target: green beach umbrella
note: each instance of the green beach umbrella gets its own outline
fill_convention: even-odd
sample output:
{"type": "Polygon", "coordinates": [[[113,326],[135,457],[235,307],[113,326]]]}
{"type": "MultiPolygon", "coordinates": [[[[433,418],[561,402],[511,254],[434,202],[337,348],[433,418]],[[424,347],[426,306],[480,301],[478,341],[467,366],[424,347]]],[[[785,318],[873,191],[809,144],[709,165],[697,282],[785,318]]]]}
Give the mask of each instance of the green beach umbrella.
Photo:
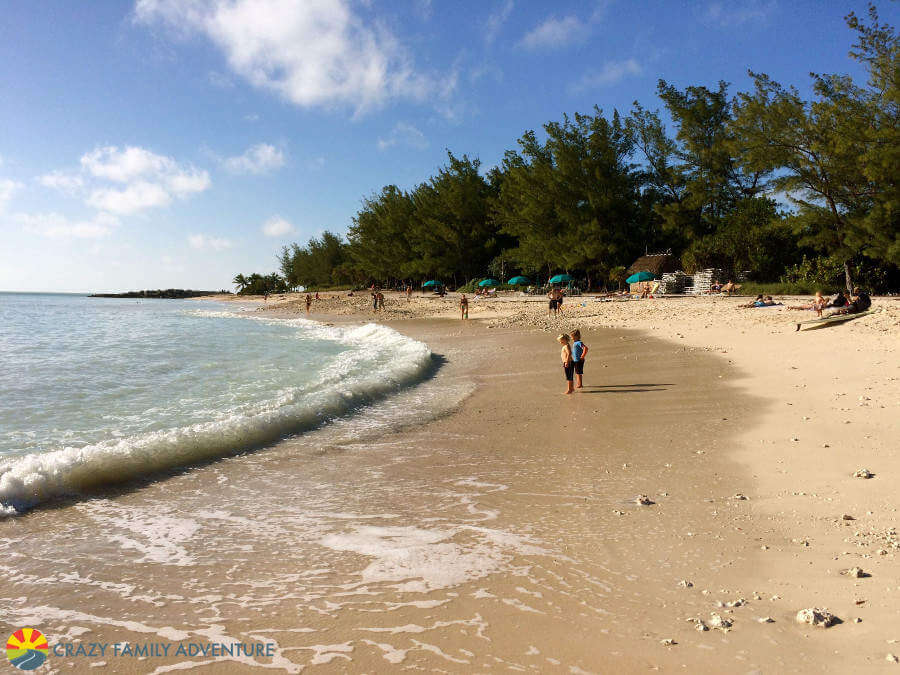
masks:
{"type": "Polygon", "coordinates": [[[569,274],[563,273],[565,274],[559,274],[553,277],[548,282],[552,284],[557,283],[564,283],[572,281],[574,279],[569,274]]]}
{"type": "Polygon", "coordinates": [[[635,283],[652,280],[656,277],[651,272],[647,271],[641,271],[632,275],[626,279],[626,283],[630,284],[635,283]]]}
{"type": "Polygon", "coordinates": [[[430,280],[425,282],[421,285],[424,287],[431,287],[442,286],[442,282],[435,280],[430,280]]]}
{"type": "Polygon", "coordinates": [[[501,286],[500,282],[495,279],[488,278],[481,281],[478,284],[479,287],[490,287],[501,286]]]}
{"type": "Polygon", "coordinates": [[[531,283],[531,282],[527,277],[523,276],[516,276],[512,278],[506,283],[513,286],[522,285],[527,285],[531,283]]]}

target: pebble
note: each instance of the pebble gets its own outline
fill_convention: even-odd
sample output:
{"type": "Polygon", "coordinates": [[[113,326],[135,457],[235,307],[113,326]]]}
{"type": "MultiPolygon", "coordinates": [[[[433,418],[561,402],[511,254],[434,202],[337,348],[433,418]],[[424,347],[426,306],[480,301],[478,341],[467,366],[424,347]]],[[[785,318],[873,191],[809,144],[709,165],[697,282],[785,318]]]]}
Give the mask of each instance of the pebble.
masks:
{"type": "Polygon", "coordinates": [[[671,638],[667,638],[660,641],[660,643],[664,646],[672,646],[678,644],[675,640],[671,638]]]}
{"type": "Polygon", "coordinates": [[[730,619],[725,618],[716,613],[711,613],[709,624],[711,627],[722,630],[726,630],[732,627],[733,623],[730,619]]]}
{"type": "Polygon", "coordinates": [[[765,617],[761,617],[756,620],[760,623],[773,623],[776,621],[771,617],[767,616],[765,617]]]}
{"type": "Polygon", "coordinates": [[[863,569],[859,567],[853,567],[845,571],[846,575],[853,578],[862,578],[870,576],[870,575],[863,571],[863,569]]]}
{"type": "Polygon", "coordinates": [[[898,663],[898,657],[891,653],[888,653],[885,658],[886,661],[893,663],[898,663]]]}
{"type": "Polygon", "coordinates": [[[693,583],[691,581],[687,580],[683,580],[679,581],[678,586],[684,588],[689,588],[693,587],[693,583]]]}
{"type": "Polygon", "coordinates": [[[851,515],[847,514],[843,514],[842,516],[842,520],[849,521],[855,520],[855,518],[851,515]]]}
{"type": "Polygon", "coordinates": [[[853,477],[868,479],[874,475],[867,469],[863,468],[856,471],[853,475],[853,477]]]}
{"type": "Polygon", "coordinates": [[[748,498],[744,495],[741,493],[735,493],[737,494],[733,495],[732,499],[737,500],[747,500],[748,498]]]}
{"type": "Polygon", "coordinates": [[[652,505],[655,503],[646,495],[639,495],[634,498],[634,502],[639,505],[647,506],[648,505],[652,505]]]}
{"type": "Polygon", "coordinates": [[[796,616],[797,623],[806,623],[823,628],[827,628],[836,623],[837,618],[826,609],[822,609],[813,607],[800,610],[796,616]]]}

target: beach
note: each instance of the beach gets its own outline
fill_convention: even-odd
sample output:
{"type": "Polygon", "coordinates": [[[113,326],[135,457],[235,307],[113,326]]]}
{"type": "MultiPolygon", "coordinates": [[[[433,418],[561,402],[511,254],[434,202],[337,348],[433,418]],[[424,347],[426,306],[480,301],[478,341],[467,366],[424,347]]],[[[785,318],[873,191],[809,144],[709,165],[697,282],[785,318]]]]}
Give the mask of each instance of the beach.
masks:
{"type": "MultiPolygon", "coordinates": [[[[470,303],[470,322],[459,322],[454,296],[406,299],[388,293],[384,314],[372,315],[367,297],[330,296],[314,304],[310,319],[342,326],[375,320],[431,347],[436,366],[432,377],[356,414],[234,457],[174,470],[0,522],[4,553],[3,630],[34,624],[59,643],[257,644],[270,648],[268,655],[51,656],[53,669],[87,671],[92,665],[113,672],[166,672],[203,664],[210,672],[242,672],[263,666],[283,671],[364,672],[416,669],[448,671],[635,672],[651,669],[703,672],[881,672],[898,649],[896,490],[900,373],[896,354],[899,312],[890,299],[875,299],[879,312],[838,327],[794,334],[793,322],[811,316],[778,308],[739,310],[737,298],[684,298],[601,303],[589,297],[567,299],[565,319],[546,319],[547,303],[505,298],[470,303]],[[583,391],[565,397],[555,333],[579,327],[590,348],[583,391]],[[796,623],[795,614],[807,607],[827,608],[843,622],[826,629],[796,623]],[[841,572],[858,565],[871,577],[851,578],[841,572]],[[870,479],[852,477],[861,467],[873,472],[870,479]]],[[[301,296],[270,297],[260,316],[305,318],[301,296]]]]}

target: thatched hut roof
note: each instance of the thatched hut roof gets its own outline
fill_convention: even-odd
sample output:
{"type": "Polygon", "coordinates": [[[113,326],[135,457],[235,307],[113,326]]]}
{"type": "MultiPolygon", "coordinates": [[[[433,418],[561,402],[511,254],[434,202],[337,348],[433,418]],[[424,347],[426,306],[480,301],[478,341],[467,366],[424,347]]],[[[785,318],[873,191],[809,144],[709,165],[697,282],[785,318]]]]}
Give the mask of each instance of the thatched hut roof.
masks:
{"type": "Polygon", "coordinates": [[[650,254],[639,257],[626,271],[630,275],[642,271],[648,271],[659,277],[662,273],[675,272],[678,268],[678,261],[676,257],[669,253],[662,253],[658,254],[650,254]]]}

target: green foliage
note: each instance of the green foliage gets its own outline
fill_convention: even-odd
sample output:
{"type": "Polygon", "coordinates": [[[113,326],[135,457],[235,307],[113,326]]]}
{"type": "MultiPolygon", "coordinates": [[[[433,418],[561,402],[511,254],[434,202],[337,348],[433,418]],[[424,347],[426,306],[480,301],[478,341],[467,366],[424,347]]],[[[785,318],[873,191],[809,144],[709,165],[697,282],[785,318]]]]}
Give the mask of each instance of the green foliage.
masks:
{"type": "Polygon", "coordinates": [[[285,292],[289,289],[285,279],[275,273],[267,275],[261,275],[256,272],[247,276],[240,274],[235,277],[233,283],[239,287],[238,295],[264,295],[268,293],[280,293],[285,292]]]}
{"type": "Polygon", "coordinates": [[[836,291],[840,288],[840,284],[829,286],[824,286],[819,284],[808,282],[774,282],[770,283],[746,282],[741,285],[740,294],[753,297],[757,295],[812,295],[817,291],[821,291],[825,294],[829,294],[836,291]]]}
{"type": "Polygon", "coordinates": [[[318,288],[376,283],[391,286],[437,278],[472,292],[476,281],[489,275],[504,281],[518,272],[539,282],[560,271],[603,283],[622,285],[626,268],[640,253],[671,249],[688,272],[710,267],[748,273],[752,280],[780,279],[810,289],[857,278],[874,291],[900,286],[900,193],[897,186],[900,163],[900,43],[893,27],[881,22],[873,4],[864,20],[851,13],[845,19],[856,40],[849,55],[863,65],[869,77],[863,85],[844,75],[813,75],[813,98],[806,101],[795,88],[782,86],[765,75],[752,73],[754,89],[729,98],[728,85],[678,87],[660,79],[657,93],[674,125],[670,137],[658,113],[635,102],[627,119],[597,109],[543,125],[542,134],[527,130],[498,166],[483,174],[479,160],[447,153],[447,162],[434,175],[407,191],[390,184],[363,200],[345,240],[332,232],[284,248],[278,256],[280,276],[236,275],[232,283],[242,294],[273,286],[318,288]],[[776,207],[776,194],[794,204],[787,214],[776,207]]]}

